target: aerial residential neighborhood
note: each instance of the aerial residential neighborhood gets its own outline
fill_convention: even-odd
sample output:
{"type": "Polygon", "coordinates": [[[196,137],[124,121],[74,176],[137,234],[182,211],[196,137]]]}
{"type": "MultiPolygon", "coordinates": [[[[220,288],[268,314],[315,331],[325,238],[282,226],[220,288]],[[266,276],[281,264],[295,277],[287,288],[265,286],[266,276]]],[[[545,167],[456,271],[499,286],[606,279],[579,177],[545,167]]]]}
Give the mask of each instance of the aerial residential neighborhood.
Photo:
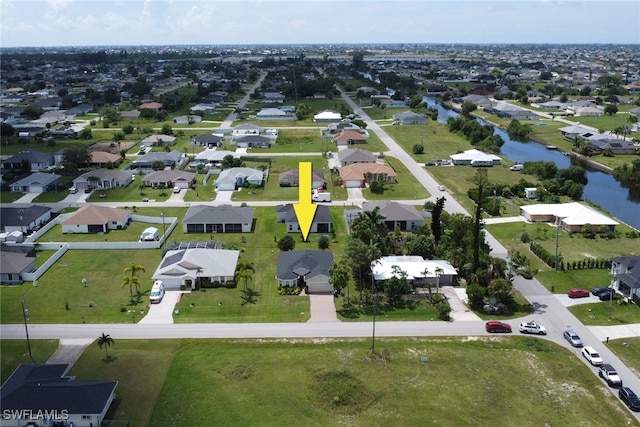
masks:
{"type": "Polygon", "coordinates": [[[637,191],[640,180],[640,51],[637,44],[478,45],[369,43],[274,45],[130,46],[37,48],[1,46],[0,105],[2,179],[0,195],[0,319],[2,367],[0,426],[279,425],[283,422],[331,425],[464,425],[476,424],[523,425],[640,425],[636,393],[640,393],[640,203],[637,191]],[[481,416],[465,408],[485,408],[495,401],[507,402],[481,416]],[[440,409],[460,401],[460,415],[440,409]]]}

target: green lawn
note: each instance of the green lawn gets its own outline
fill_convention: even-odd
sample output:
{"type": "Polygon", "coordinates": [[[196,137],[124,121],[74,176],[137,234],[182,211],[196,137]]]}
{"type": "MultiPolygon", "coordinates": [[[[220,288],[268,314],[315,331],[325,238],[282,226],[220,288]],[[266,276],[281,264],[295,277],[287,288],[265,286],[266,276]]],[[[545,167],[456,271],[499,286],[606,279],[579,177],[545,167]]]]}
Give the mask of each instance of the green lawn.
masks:
{"type": "Polygon", "coordinates": [[[611,340],[606,345],[631,369],[638,375],[640,375],[640,337],[633,338],[627,338],[611,340]]]}
{"type": "Polygon", "coordinates": [[[369,200],[417,200],[431,196],[417,180],[399,160],[391,157],[385,157],[385,163],[394,169],[397,175],[395,184],[385,184],[385,191],[381,194],[375,194],[368,188],[362,190],[363,196],[369,200]]]}
{"type": "Polygon", "coordinates": [[[476,339],[440,337],[436,340],[428,338],[376,340],[377,356],[369,353],[370,340],[165,340],[143,341],[118,340],[108,349],[114,360],[109,363],[102,362],[104,351],[92,344],[70,371],[79,380],[118,380],[117,398],[107,418],[129,420],[131,425],[258,425],[265,426],[298,425],[467,425],[471,418],[476,426],[512,425],[527,426],[552,425],[576,425],[588,420],[591,425],[640,425],[589,369],[566,349],[536,337],[484,337],[476,339]]]}
{"type": "Polygon", "coordinates": [[[634,304],[626,304],[619,300],[614,300],[611,304],[609,301],[577,305],[568,307],[569,311],[573,314],[585,325],[598,325],[607,326],[626,325],[640,323],[640,307],[634,304]],[[611,320],[609,320],[609,311],[611,311],[611,320]]]}
{"type": "Polygon", "coordinates": [[[608,269],[592,269],[555,271],[551,269],[547,269],[538,273],[537,278],[540,281],[553,293],[562,294],[566,294],[569,289],[576,288],[585,288],[589,290],[597,286],[608,286],[610,278],[608,269]]]}
{"type": "MultiPolygon", "coordinates": [[[[98,234],[92,233],[62,233],[62,225],[57,225],[51,229],[43,236],[38,240],[42,242],[94,242],[98,241],[113,242],[135,242],[139,241],[141,235],[144,230],[151,226],[158,227],[161,234],[162,230],[161,224],[154,224],[137,221],[133,221],[128,227],[122,230],[111,230],[107,233],[102,233],[98,234]]],[[[160,210],[156,210],[156,217],[161,218],[160,210]]],[[[168,219],[165,226],[167,229],[170,223],[168,219]]]]}
{"type": "MultiPolygon", "coordinates": [[[[3,384],[13,371],[22,363],[33,363],[32,359],[29,357],[28,344],[25,336],[25,339],[8,340],[4,339],[0,341],[0,370],[0,382],[3,384]]],[[[30,339],[31,353],[36,363],[45,363],[54,352],[58,346],[58,340],[38,340],[30,339]]]]}

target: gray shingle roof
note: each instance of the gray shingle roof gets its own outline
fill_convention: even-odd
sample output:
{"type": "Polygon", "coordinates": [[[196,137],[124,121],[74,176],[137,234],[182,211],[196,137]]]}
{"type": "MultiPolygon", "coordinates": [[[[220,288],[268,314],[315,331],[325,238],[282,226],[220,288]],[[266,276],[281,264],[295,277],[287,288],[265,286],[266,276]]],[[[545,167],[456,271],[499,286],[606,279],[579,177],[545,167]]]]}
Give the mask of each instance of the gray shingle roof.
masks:
{"type": "Polygon", "coordinates": [[[194,206],[191,206],[185,215],[182,223],[209,223],[213,222],[226,224],[231,223],[252,223],[254,216],[254,208],[250,207],[233,207],[229,205],[213,206],[198,205],[194,206]]]}
{"type": "Polygon", "coordinates": [[[277,278],[283,280],[288,280],[295,279],[301,275],[305,275],[307,280],[319,275],[330,276],[329,270],[333,262],[333,257],[332,252],[315,250],[303,250],[299,251],[286,251],[278,253],[277,278]]]}

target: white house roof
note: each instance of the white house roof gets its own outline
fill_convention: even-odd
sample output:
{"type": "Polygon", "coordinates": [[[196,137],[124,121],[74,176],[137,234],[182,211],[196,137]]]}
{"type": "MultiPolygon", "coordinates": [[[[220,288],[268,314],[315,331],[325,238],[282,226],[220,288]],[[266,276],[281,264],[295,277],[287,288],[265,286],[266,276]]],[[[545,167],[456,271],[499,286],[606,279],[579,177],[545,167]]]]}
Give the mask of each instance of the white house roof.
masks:
{"type": "Polygon", "coordinates": [[[450,155],[450,158],[456,161],[461,161],[484,160],[488,160],[493,161],[497,160],[500,161],[501,159],[500,157],[492,154],[488,154],[481,151],[474,149],[470,149],[472,150],[467,150],[462,153],[450,155]]]}
{"type": "Polygon", "coordinates": [[[204,160],[208,161],[219,162],[223,160],[226,155],[230,155],[234,158],[240,158],[241,156],[240,154],[235,152],[224,150],[207,149],[197,154],[194,160],[204,160]]]}
{"type": "Polygon", "coordinates": [[[426,260],[419,256],[386,256],[377,260],[372,263],[372,267],[373,275],[375,280],[386,280],[393,277],[393,266],[398,266],[401,270],[405,272],[410,280],[421,278],[436,278],[436,270],[441,269],[440,276],[449,275],[458,275],[456,270],[447,260],[426,260]]]}
{"type": "Polygon", "coordinates": [[[167,251],[160,265],[153,276],[153,280],[162,280],[163,278],[188,277],[195,278],[197,274],[202,277],[230,276],[234,276],[237,262],[240,252],[236,250],[212,249],[200,248],[184,249],[167,251]]]}
{"type": "Polygon", "coordinates": [[[576,202],[561,204],[539,204],[520,206],[523,211],[531,215],[552,215],[559,219],[564,223],[568,225],[582,225],[586,224],[601,225],[618,225],[619,223],[607,216],[586,205],[576,202]]]}
{"type": "Polygon", "coordinates": [[[313,116],[315,121],[316,120],[341,120],[342,118],[341,114],[336,112],[330,111],[323,111],[313,116]]]}

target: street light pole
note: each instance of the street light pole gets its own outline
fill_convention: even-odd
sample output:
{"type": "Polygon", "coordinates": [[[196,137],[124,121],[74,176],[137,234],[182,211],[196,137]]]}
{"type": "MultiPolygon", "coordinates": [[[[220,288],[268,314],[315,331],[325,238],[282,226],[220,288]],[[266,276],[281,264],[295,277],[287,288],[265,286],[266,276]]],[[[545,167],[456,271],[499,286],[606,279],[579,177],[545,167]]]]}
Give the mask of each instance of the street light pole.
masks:
{"type": "Polygon", "coordinates": [[[33,363],[35,363],[35,361],[32,355],[32,353],[29,336],[28,332],[27,317],[28,311],[25,307],[25,305],[24,300],[21,301],[22,307],[23,317],[24,321],[26,337],[28,346],[28,349],[29,355],[33,363]]]}

